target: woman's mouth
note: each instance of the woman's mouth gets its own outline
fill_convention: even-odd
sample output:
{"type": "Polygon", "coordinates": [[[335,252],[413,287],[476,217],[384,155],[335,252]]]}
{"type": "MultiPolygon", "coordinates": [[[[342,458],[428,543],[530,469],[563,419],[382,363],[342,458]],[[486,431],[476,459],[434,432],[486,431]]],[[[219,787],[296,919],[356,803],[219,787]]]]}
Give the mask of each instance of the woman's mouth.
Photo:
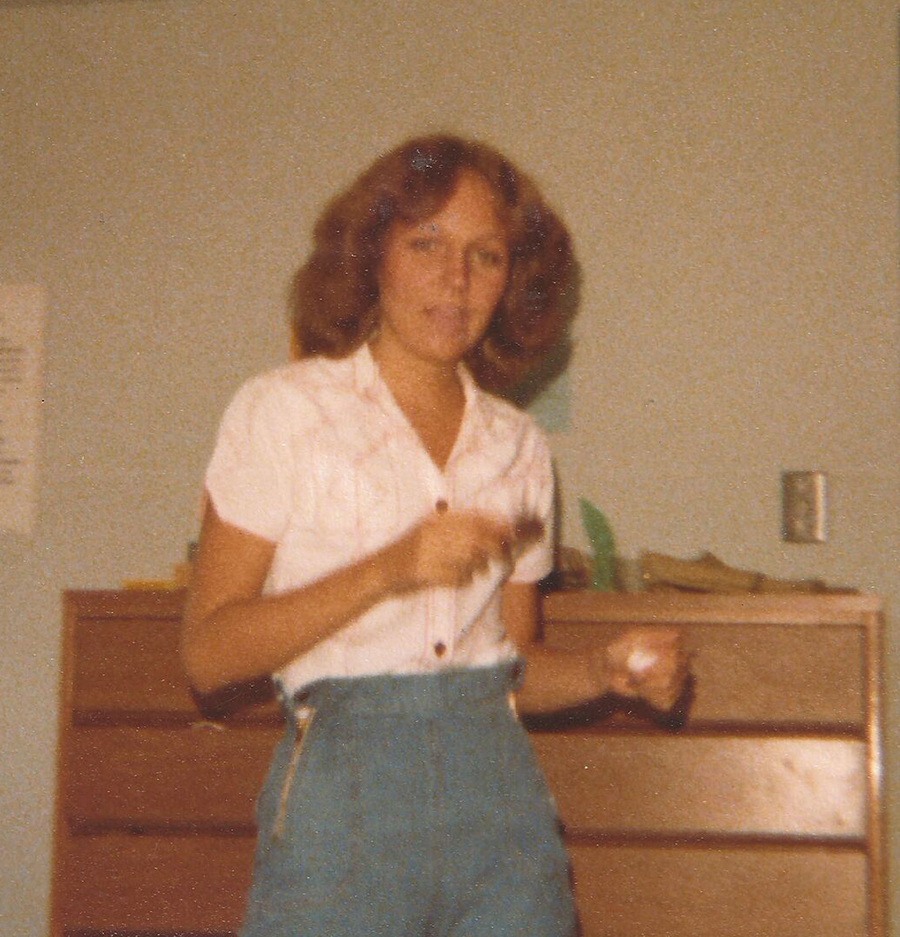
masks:
{"type": "Polygon", "coordinates": [[[428,307],[427,312],[428,320],[437,333],[443,337],[455,339],[466,339],[468,331],[469,315],[466,307],[453,304],[442,304],[428,307]]]}

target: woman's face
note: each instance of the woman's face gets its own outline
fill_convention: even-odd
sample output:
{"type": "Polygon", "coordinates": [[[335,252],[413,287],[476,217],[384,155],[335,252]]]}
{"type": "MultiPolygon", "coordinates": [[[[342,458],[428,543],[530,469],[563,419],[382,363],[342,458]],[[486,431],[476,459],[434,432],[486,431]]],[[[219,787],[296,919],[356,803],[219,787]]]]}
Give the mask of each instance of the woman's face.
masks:
{"type": "Polygon", "coordinates": [[[485,179],[472,171],[463,171],[449,199],[433,216],[417,223],[395,222],[387,233],[379,276],[380,332],[377,340],[382,351],[393,350],[438,366],[455,365],[481,338],[506,287],[509,265],[506,231],[496,211],[495,195],[485,179]]]}

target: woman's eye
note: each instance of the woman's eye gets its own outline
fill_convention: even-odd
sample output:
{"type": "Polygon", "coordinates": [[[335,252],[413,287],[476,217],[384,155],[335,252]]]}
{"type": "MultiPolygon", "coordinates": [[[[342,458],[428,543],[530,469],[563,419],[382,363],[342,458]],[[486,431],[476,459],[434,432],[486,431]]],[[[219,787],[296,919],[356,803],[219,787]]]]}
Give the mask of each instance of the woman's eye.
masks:
{"type": "Polygon", "coordinates": [[[497,251],[488,249],[479,249],[476,253],[476,259],[481,263],[487,266],[499,266],[503,261],[503,257],[501,253],[497,251]]]}
{"type": "Polygon", "coordinates": [[[421,237],[412,239],[409,243],[410,247],[415,251],[420,252],[431,252],[436,246],[436,241],[432,238],[421,237]]]}

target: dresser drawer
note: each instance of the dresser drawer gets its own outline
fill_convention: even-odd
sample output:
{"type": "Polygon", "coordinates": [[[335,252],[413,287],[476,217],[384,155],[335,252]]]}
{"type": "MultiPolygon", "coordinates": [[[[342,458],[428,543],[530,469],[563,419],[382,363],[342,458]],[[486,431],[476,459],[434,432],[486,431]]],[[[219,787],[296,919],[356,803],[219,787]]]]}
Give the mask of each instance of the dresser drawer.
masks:
{"type": "Polygon", "coordinates": [[[863,740],[783,737],[721,737],[612,734],[559,732],[534,734],[531,738],[559,807],[561,818],[569,833],[616,833],[680,835],[690,837],[738,837],[834,838],[862,843],[866,835],[866,748],[863,740]]]}
{"type": "Polygon", "coordinates": [[[751,848],[637,845],[623,846],[596,846],[570,845],[576,896],[584,934],[605,937],[822,937],[864,937],[872,932],[868,927],[866,858],[863,852],[841,849],[768,847],[757,845],[751,848]]]}
{"type": "MultiPolygon", "coordinates": [[[[76,722],[124,721],[187,722],[202,718],[185,676],[179,653],[180,618],[160,618],[146,615],[135,617],[83,618],[72,636],[72,715],[76,722]]],[[[258,685],[227,689],[212,703],[228,718],[239,721],[261,721],[276,725],[280,720],[280,714],[267,681],[258,685]]]]}
{"type": "Polygon", "coordinates": [[[73,837],[59,874],[58,909],[67,933],[80,931],[117,937],[124,934],[235,934],[242,920],[251,877],[254,842],[250,836],[179,836],[173,837],[102,834],[73,837]]]}
{"type": "Polygon", "coordinates": [[[67,771],[70,778],[64,807],[72,831],[117,827],[135,830],[234,830],[253,833],[255,797],[261,789],[273,748],[282,733],[276,728],[222,728],[213,724],[176,728],[81,726],[72,729],[68,743],[67,771]]]}
{"type": "MultiPolygon", "coordinates": [[[[688,715],[693,726],[736,723],[774,726],[828,726],[864,730],[866,717],[865,636],[861,629],[811,623],[789,628],[777,623],[742,624],[739,615],[729,624],[691,622],[681,626],[686,645],[693,651],[694,692],[688,715]]],[[[555,622],[547,628],[547,643],[556,648],[582,649],[624,626],[589,622],[555,622]]]]}

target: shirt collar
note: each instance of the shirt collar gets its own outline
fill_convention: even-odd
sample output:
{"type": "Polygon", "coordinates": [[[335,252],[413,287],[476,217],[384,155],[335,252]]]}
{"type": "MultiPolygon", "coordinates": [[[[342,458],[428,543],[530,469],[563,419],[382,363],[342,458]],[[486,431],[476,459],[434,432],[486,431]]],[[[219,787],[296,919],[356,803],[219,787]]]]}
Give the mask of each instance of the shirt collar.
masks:
{"type": "MultiPolygon", "coordinates": [[[[392,394],[381,376],[368,344],[364,342],[350,357],[352,363],[356,390],[362,395],[381,402],[389,410],[400,412],[392,394]]],[[[485,430],[490,424],[486,407],[486,395],[477,383],[466,365],[460,362],[457,368],[465,399],[465,407],[460,428],[460,435],[453,450],[459,450],[471,432],[485,430]]]]}
{"type": "Polygon", "coordinates": [[[354,370],[354,379],[356,390],[361,393],[372,392],[380,382],[377,366],[372,356],[368,343],[364,342],[358,349],[351,353],[350,359],[354,370]]]}

